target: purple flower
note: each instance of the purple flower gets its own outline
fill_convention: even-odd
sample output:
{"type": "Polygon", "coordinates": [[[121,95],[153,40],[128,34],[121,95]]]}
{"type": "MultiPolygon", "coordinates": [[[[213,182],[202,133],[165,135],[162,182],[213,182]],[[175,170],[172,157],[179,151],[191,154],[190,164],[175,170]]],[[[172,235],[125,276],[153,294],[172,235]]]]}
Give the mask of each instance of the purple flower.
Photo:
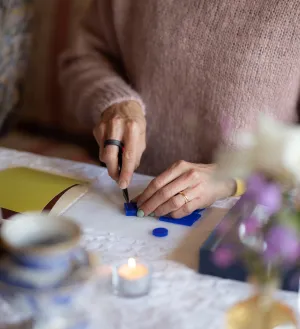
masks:
{"type": "Polygon", "coordinates": [[[270,183],[265,185],[264,189],[257,195],[257,203],[258,203],[266,207],[269,214],[270,215],[277,213],[280,209],[282,205],[282,195],[281,190],[279,185],[275,183],[270,183]]]}
{"type": "Polygon", "coordinates": [[[247,182],[247,190],[246,194],[255,196],[258,194],[265,188],[266,182],[264,175],[260,173],[256,173],[251,176],[250,177],[247,182]]]}
{"type": "Polygon", "coordinates": [[[300,255],[300,249],[299,238],[295,231],[288,227],[282,225],[278,225],[271,228],[267,234],[265,240],[266,244],[266,248],[264,252],[264,258],[267,263],[271,262],[282,261],[285,263],[291,263],[297,260],[300,255]]]}
{"type": "Polygon", "coordinates": [[[243,224],[244,235],[252,235],[258,232],[260,228],[260,224],[257,218],[253,216],[250,216],[241,223],[242,226],[243,224]]]}
{"type": "Polygon", "coordinates": [[[282,195],[281,190],[279,185],[274,182],[267,180],[261,173],[257,173],[252,175],[249,179],[247,183],[247,190],[245,196],[255,201],[255,203],[265,206],[267,211],[269,215],[271,215],[279,211],[281,207],[282,203],[282,195]]]}
{"type": "Polygon", "coordinates": [[[222,268],[224,268],[228,267],[233,264],[234,260],[235,262],[236,254],[231,246],[220,246],[213,254],[213,262],[218,266],[222,268]]]}

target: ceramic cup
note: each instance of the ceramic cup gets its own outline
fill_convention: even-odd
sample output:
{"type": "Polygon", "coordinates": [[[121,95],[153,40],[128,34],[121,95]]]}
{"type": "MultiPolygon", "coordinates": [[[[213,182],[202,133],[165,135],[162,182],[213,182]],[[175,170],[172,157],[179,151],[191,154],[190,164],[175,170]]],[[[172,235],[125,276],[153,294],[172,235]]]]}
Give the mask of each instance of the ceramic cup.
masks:
{"type": "Polygon", "coordinates": [[[67,218],[59,216],[51,216],[46,213],[26,213],[15,215],[3,223],[0,234],[1,241],[5,250],[7,251],[7,256],[2,260],[0,268],[0,279],[7,281],[11,284],[21,286],[25,288],[39,288],[50,287],[60,282],[70,272],[74,261],[81,257],[82,250],[79,246],[81,234],[80,227],[74,222],[67,218]]]}

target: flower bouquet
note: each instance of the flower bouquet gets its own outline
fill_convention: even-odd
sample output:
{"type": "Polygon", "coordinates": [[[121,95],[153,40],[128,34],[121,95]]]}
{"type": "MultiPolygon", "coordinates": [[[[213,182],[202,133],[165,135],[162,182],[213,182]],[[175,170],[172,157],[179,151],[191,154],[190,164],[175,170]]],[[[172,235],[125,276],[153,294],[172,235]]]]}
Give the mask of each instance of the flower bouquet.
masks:
{"type": "MultiPolygon", "coordinates": [[[[246,191],[239,202],[240,212],[244,208],[251,209],[238,223],[237,227],[239,238],[244,248],[237,248],[229,244],[222,244],[213,254],[215,264],[223,267],[230,264],[237,258],[243,261],[250,274],[249,280],[254,283],[255,293],[251,298],[236,305],[229,310],[227,324],[229,329],[269,329],[287,325],[291,328],[297,328],[296,319],[292,311],[286,306],[276,301],[272,294],[280,284],[280,278],[282,271],[300,265],[300,211],[297,206],[297,192],[300,181],[300,127],[285,125],[267,117],[260,117],[256,131],[252,133],[243,133],[239,136],[240,146],[236,151],[221,150],[217,155],[217,160],[219,167],[218,178],[225,179],[234,177],[242,179],[246,182],[246,191]]],[[[221,232],[222,236],[227,228],[226,221],[222,226],[221,232]]]]}

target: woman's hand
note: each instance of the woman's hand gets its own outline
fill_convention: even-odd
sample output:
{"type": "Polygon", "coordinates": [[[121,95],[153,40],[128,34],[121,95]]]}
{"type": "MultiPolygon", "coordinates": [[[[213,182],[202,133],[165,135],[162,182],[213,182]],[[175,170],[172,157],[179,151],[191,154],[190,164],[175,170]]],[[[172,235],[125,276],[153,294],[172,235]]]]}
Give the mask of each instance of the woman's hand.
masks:
{"type": "Polygon", "coordinates": [[[206,207],[218,200],[233,195],[235,191],[235,181],[218,182],[212,179],[212,175],[216,167],[214,164],[207,165],[190,163],[183,161],[179,161],[173,165],[167,170],[152,181],[141,195],[139,195],[136,199],[139,210],[137,215],[141,217],[149,215],[161,216],[169,214],[174,218],[180,218],[188,215],[197,209],[206,207]]]}
{"type": "Polygon", "coordinates": [[[146,120],[140,105],[134,101],[130,101],[116,104],[104,111],[101,117],[100,123],[94,128],[93,133],[100,149],[99,156],[100,160],[106,164],[110,177],[118,182],[120,188],[124,189],[127,188],[131,180],[134,170],[139,166],[140,160],[146,146],[146,120]],[[113,139],[118,140],[124,143],[123,162],[122,170],[119,178],[118,165],[118,154],[119,150],[117,146],[109,145],[104,148],[104,142],[108,139],[113,139]]]}

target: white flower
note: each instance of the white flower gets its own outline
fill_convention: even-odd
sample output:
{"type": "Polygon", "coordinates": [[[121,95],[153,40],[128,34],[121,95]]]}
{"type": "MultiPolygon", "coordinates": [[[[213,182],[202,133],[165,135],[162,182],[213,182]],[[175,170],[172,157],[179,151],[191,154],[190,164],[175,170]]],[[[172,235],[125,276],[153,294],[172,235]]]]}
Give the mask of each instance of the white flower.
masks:
{"type": "Polygon", "coordinates": [[[231,177],[246,178],[254,172],[262,172],[274,178],[285,182],[294,184],[300,182],[300,126],[284,124],[266,116],[261,116],[258,121],[258,125],[253,133],[241,133],[237,140],[239,141],[238,150],[233,151],[223,150],[217,154],[217,162],[219,166],[219,174],[223,177],[231,177]]]}

